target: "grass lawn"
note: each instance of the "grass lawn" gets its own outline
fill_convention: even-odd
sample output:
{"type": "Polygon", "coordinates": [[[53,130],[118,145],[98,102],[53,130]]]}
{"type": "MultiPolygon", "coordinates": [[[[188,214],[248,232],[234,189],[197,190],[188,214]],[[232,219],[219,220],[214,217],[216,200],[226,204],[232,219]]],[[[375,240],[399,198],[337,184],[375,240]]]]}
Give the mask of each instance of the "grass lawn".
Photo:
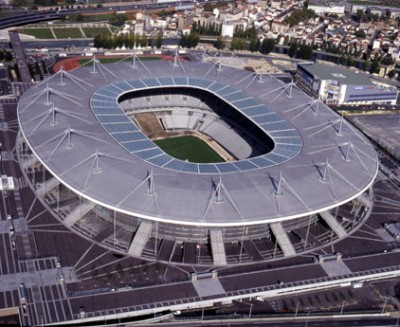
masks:
{"type": "Polygon", "coordinates": [[[58,39],[78,38],[82,38],[82,34],[78,28],[53,28],[53,30],[58,39]]]}
{"type": "Polygon", "coordinates": [[[49,28],[28,28],[24,29],[18,29],[18,31],[19,33],[33,36],[39,39],[54,39],[53,35],[50,30],[49,28]]]}
{"type": "MultiPolygon", "coordinates": [[[[124,58],[120,56],[121,57],[114,57],[98,58],[99,62],[103,64],[120,62],[125,61],[130,61],[133,59],[129,56],[127,56],[124,58]]],[[[162,60],[162,57],[157,56],[145,57],[140,57],[139,55],[139,60],[145,61],[148,60],[162,60]]],[[[81,66],[87,64],[91,59],[79,59],[79,63],[81,66]]],[[[116,55],[117,56],[118,56],[117,52],[116,55]]]]}
{"type": "Polygon", "coordinates": [[[98,27],[100,28],[82,28],[87,38],[91,38],[94,37],[99,34],[103,35],[106,34],[110,34],[110,32],[108,28],[102,27],[98,27]]]}
{"type": "Polygon", "coordinates": [[[158,146],[168,154],[178,159],[185,160],[196,163],[209,163],[224,162],[224,160],[206,143],[200,139],[194,136],[184,136],[180,137],[168,138],[154,141],[158,146]]]}
{"type": "Polygon", "coordinates": [[[98,14],[75,14],[69,15],[68,21],[78,21],[78,15],[80,20],[81,21],[88,21],[92,22],[99,21],[108,21],[112,18],[115,17],[115,14],[111,12],[110,13],[98,14]]]}

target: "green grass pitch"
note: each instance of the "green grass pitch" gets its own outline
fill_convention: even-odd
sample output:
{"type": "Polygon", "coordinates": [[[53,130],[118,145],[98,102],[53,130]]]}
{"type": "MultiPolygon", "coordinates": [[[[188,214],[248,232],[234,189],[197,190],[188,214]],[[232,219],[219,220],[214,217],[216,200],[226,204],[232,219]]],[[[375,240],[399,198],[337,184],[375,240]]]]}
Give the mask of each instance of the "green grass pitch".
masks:
{"type": "Polygon", "coordinates": [[[25,34],[33,36],[39,39],[54,39],[54,37],[49,28],[27,28],[23,29],[18,29],[18,32],[22,34],[25,34]]]}
{"type": "Polygon", "coordinates": [[[178,159],[185,160],[196,163],[211,163],[224,162],[224,160],[205,142],[198,138],[194,136],[182,136],[180,137],[168,138],[154,141],[158,146],[168,154],[178,159]]]}
{"type": "Polygon", "coordinates": [[[82,38],[82,34],[80,30],[77,28],[53,28],[53,30],[58,39],[78,38],[82,38]]]}

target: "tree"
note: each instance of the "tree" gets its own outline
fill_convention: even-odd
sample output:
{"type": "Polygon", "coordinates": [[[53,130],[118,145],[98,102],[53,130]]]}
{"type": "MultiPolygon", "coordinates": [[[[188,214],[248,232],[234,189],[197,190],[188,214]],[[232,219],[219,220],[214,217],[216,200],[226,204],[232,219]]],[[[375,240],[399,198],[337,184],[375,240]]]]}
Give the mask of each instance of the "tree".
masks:
{"type": "Polygon", "coordinates": [[[298,47],[297,51],[296,56],[301,59],[311,59],[313,54],[313,51],[312,46],[306,45],[307,44],[302,44],[298,47]]]}
{"type": "Polygon", "coordinates": [[[346,55],[342,54],[339,60],[339,62],[341,65],[345,65],[347,61],[345,56],[346,55]]]}
{"type": "Polygon", "coordinates": [[[284,38],[284,42],[283,43],[284,45],[288,45],[290,41],[290,38],[287,34],[284,38]]]}
{"type": "Polygon", "coordinates": [[[28,5],[28,1],[26,0],[12,0],[11,5],[14,7],[26,7],[28,5]]]}
{"type": "Polygon", "coordinates": [[[288,52],[288,55],[291,57],[295,57],[297,52],[298,45],[296,41],[293,41],[290,45],[288,52]]]}
{"type": "Polygon", "coordinates": [[[251,52],[255,52],[259,50],[257,46],[258,46],[257,38],[253,38],[251,39],[250,40],[249,49],[251,52]]]}
{"type": "Polygon", "coordinates": [[[375,58],[372,63],[370,67],[370,72],[371,74],[376,73],[379,71],[380,65],[379,60],[376,58],[375,58]]]}
{"type": "Polygon", "coordinates": [[[356,31],[354,35],[357,37],[361,38],[365,38],[366,36],[366,34],[364,30],[362,29],[358,29],[360,30],[356,31]]]}
{"type": "Polygon", "coordinates": [[[143,48],[147,46],[148,44],[148,42],[147,35],[143,34],[140,38],[140,46],[143,48]]]}
{"type": "Polygon", "coordinates": [[[368,71],[371,64],[370,60],[369,59],[365,60],[365,61],[363,65],[363,69],[364,71],[368,71]]]}
{"type": "Polygon", "coordinates": [[[381,61],[382,64],[385,65],[393,65],[395,62],[391,55],[387,55],[383,57],[381,61]]]}
{"type": "Polygon", "coordinates": [[[214,45],[217,49],[221,50],[225,48],[225,42],[223,37],[222,36],[218,36],[216,41],[215,41],[214,45]]]}
{"type": "Polygon", "coordinates": [[[11,52],[9,51],[5,51],[5,54],[4,59],[7,61],[11,61],[13,57],[11,52]]]}
{"type": "Polygon", "coordinates": [[[261,53],[266,54],[268,54],[274,49],[275,45],[275,40],[270,38],[265,38],[262,43],[261,46],[261,53]]]}
{"type": "Polygon", "coordinates": [[[289,24],[291,27],[303,21],[306,21],[310,19],[310,18],[314,18],[316,15],[314,11],[306,8],[301,8],[303,9],[297,9],[292,12],[290,16],[286,17],[285,22],[289,24]]]}
{"type": "Polygon", "coordinates": [[[365,15],[364,11],[362,9],[358,9],[356,13],[356,20],[359,22],[363,20],[365,16],[365,15]]]}
{"type": "Polygon", "coordinates": [[[349,67],[354,65],[354,59],[352,55],[350,55],[347,59],[347,64],[349,67]]]}
{"type": "Polygon", "coordinates": [[[243,50],[245,45],[245,42],[243,38],[237,37],[233,37],[231,43],[231,50],[243,50]]]}
{"type": "Polygon", "coordinates": [[[394,78],[396,74],[396,70],[392,69],[394,70],[390,70],[387,74],[388,77],[390,78],[394,78]]]}
{"type": "Polygon", "coordinates": [[[191,48],[195,48],[198,44],[199,40],[199,36],[195,33],[187,35],[182,35],[179,44],[181,47],[191,48]]]}
{"type": "Polygon", "coordinates": [[[155,41],[155,46],[158,50],[159,49],[162,47],[163,39],[163,34],[161,30],[157,35],[155,41]]]}

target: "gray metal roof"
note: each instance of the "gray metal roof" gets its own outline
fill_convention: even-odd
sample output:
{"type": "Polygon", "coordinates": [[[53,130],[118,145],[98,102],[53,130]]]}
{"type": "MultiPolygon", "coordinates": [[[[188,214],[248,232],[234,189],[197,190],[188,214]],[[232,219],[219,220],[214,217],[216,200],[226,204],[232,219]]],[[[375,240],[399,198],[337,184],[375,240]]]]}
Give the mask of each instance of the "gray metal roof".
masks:
{"type": "MultiPolygon", "coordinates": [[[[288,86],[272,77],[264,76],[261,80],[248,71],[225,67],[219,74],[213,64],[186,62],[175,68],[170,62],[151,61],[133,68],[128,62],[103,66],[98,65],[95,73],[91,67],[84,67],[70,73],[59,73],[27,91],[19,102],[18,112],[21,131],[35,154],[53,175],[77,193],[101,205],[129,214],[144,218],[172,223],[211,226],[233,226],[276,221],[300,217],[312,212],[317,212],[339,205],[357,196],[370,186],[376,176],[378,165],[377,156],[371,144],[349,124],[320,102],[312,99],[295,87],[289,96],[288,86]],[[298,152],[283,162],[272,165],[256,164],[256,158],[248,159],[254,161],[257,169],[237,171],[228,174],[196,173],[168,169],[128,151],[100,122],[102,118],[94,114],[97,95],[117,84],[121,90],[104,96],[110,96],[111,103],[105,106],[107,117],[115,108],[115,115],[126,121],[115,101],[118,92],[127,92],[131,84],[146,80],[159,81],[170,77],[196,80],[200,83],[211,81],[232,87],[281,116],[293,128],[301,139],[302,145],[298,152]],[[215,200],[217,189],[219,193],[220,202],[215,200]],[[149,192],[149,180],[154,191],[149,192]]],[[[136,127],[124,126],[130,130],[136,127]]]]}
{"type": "Polygon", "coordinates": [[[250,97],[244,92],[222,83],[195,77],[170,77],[166,78],[150,78],[113,83],[98,90],[91,99],[91,108],[101,124],[117,142],[129,152],[152,164],[180,172],[189,172],[199,174],[208,174],[212,173],[219,174],[253,170],[280,164],[296,155],[300,151],[302,142],[298,133],[290,123],[257,99],[250,97]],[[229,163],[202,164],[186,162],[174,158],[166,154],[156,144],[149,140],[127,116],[118,104],[118,98],[122,95],[133,90],[138,91],[151,88],[157,89],[165,87],[191,87],[206,90],[229,103],[237,110],[257,125],[274,140],[275,146],[272,152],[252,158],[240,160],[229,163]]]}
{"type": "Polygon", "coordinates": [[[338,80],[341,84],[354,85],[371,85],[372,83],[368,77],[363,73],[356,73],[348,69],[337,66],[337,65],[333,66],[317,63],[311,64],[301,64],[300,66],[311,74],[317,77],[321,80],[338,80]]]}

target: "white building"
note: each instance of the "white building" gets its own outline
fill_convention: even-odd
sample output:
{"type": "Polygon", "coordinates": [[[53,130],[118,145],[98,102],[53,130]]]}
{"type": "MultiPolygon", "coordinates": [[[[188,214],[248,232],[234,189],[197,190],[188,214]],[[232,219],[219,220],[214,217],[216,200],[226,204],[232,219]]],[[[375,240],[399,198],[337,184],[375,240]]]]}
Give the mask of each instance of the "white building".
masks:
{"type": "Polygon", "coordinates": [[[233,37],[234,31],[234,24],[232,23],[228,23],[224,22],[222,25],[222,29],[221,33],[223,37],[233,37]]]}
{"type": "Polygon", "coordinates": [[[358,74],[342,67],[326,65],[315,63],[310,64],[301,64],[297,66],[296,80],[300,83],[315,95],[316,97],[329,104],[344,105],[359,105],[386,104],[395,105],[397,101],[398,92],[396,87],[379,85],[372,84],[367,75],[360,73],[358,74]]]}
{"type": "Polygon", "coordinates": [[[343,15],[345,12],[345,6],[340,5],[333,3],[323,3],[319,4],[310,4],[308,5],[308,9],[312,10],[317,14],[332,14],[343,15]]]}

